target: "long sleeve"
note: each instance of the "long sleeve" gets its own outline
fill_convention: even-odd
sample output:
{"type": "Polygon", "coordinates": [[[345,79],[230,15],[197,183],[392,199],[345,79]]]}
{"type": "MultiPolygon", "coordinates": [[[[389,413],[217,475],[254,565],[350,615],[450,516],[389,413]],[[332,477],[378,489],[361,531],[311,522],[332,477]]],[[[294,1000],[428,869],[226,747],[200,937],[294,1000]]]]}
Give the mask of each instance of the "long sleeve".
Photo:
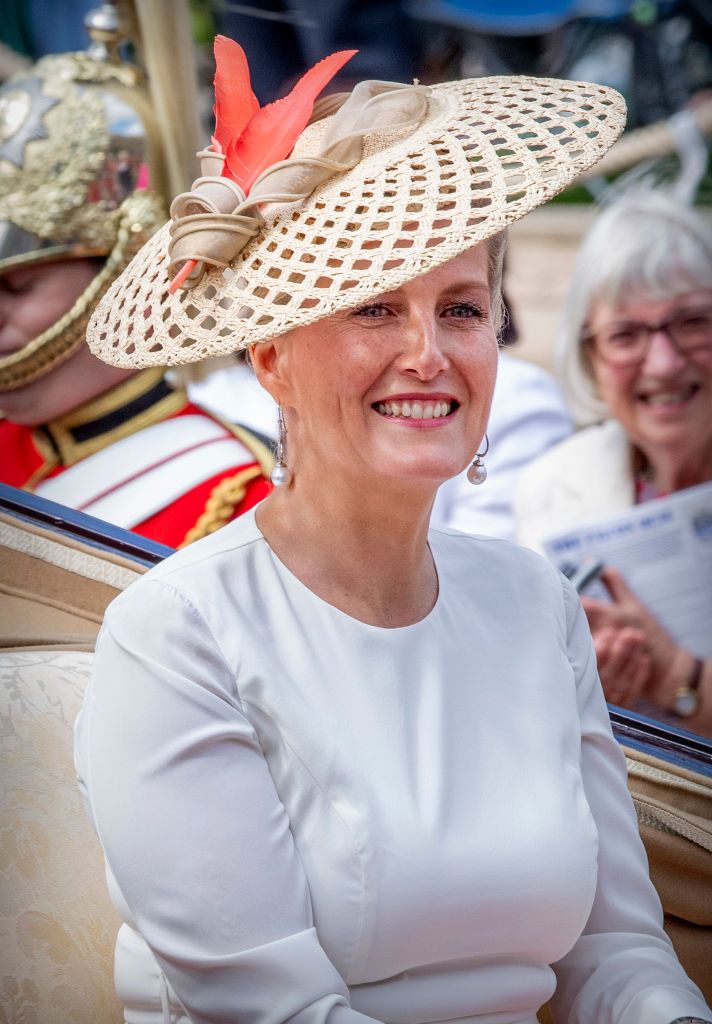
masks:
{"type": "Polygon", "coordinates": [[[586,796],[599,833],[597,890],[585,930],[570,952],[554,967],[559,985],[552,1003],[557,1020],[566,1024],[668,1024],[681,1015],[712,1017],[698,989],[686,976],[663,929],[660,902],[649,879],[645,852],[638,833],[635,811],[627,789],[625,759],[612,733],[595,663],[595,656],[586,620],[574,590],[564,581],[569,631],[569,657],[576,673],[582,738],[581,764],[586,796]]]}
{"type": "Polygon", "coordinates": [[[110,871],[137,927],[194,1024],[280,1024],[354,1024],[373,1020],[350,1008],[348,989],[319,944],[313,922],[308,887],[284,807],[278,798],[255,732],[242,710],[234,679],[205,621],[184,597],[162,581],[147,580],[111,605],[98,643],[93,677],[78,734],[90,807],[110,871]]]}

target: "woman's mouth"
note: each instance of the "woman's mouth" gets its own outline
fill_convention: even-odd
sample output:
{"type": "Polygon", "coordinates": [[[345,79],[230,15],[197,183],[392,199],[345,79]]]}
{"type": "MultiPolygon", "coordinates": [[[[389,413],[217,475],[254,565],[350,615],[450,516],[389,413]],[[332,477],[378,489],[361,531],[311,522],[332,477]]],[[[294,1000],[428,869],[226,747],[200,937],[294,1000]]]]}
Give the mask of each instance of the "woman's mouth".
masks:
{"type": "Polygon", "coordinates": [[[672,389],[640,393],[638,399],[649,407],[655,409],[670,409],[686,404],[699,390],[700,386],[697,382],[672,389]]]}
{"type": "Polygon", "coordinates": [[[454,400],[426,399],[424,400],[407,400],[376,402],[372,407],[375,411],[384,417],[407,420],[442,420],[452,415],[460,404],[454,400]]]}

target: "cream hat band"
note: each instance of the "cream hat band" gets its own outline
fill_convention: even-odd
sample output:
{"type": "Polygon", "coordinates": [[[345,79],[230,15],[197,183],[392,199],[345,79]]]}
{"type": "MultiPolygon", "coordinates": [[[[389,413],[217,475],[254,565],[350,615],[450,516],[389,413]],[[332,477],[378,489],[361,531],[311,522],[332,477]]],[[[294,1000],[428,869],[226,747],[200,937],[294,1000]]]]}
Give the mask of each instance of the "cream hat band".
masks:
{"type": "Polygon", "coordinates": [[[225,355],[360,304],[372,296],[392,290],[497,233],[562,190],[601,157],[621,133],[625,123],[625,102],[615,90],[595,84],[523,77],[498,77],[410,87],[388,83],[360,83],[348,99],[327,97],[315,105],[314,118],[298,139],[290,159],[270,167],[253,184],[248,195],[221,180],[214,152],[203,153],[205,174],[172,206],[173,224],[166,225],[146,244],[102,299],[89,325],[87,339],[96,356],[120,367],[175,365],[225,355]],[[171,294],[169,287],[177,268],[189,260],[198,261],[185,286],[171,294]]]}

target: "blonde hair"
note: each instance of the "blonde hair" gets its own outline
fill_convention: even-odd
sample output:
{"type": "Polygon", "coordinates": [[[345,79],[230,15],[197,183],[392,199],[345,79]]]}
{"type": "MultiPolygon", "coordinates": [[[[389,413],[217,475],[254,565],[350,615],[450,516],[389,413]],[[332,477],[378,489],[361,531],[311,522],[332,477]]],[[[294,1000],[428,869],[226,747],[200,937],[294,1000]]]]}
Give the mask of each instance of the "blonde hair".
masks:
{"type": "Polygon", "coordinates": [[[557,341],[556,363],[576,423],[586,425],[606,418],[607,408],[598,395],[590,363],[582,343],[582,336],[593,306],[597,302],[616,305],[629,295],[657,300],[672,298],[690,291],[712,287],[712,233],[698,212],[678,202],[661,190],[644,189],[625,195],[603,209],[584,238],[575,262],[572,283],[564,310],[557,341]]]}
{"type": "Polygon", "coordinates": [[[503,299],[503,291],[502,287],[504,260],[507,245],[508,235],[507,230],[505,229],[487,240],[488,252],[488,280],[490,292],[491,316],[495,330],[498,335],[502,332],[506,322],[506,312],[503,299]]]}

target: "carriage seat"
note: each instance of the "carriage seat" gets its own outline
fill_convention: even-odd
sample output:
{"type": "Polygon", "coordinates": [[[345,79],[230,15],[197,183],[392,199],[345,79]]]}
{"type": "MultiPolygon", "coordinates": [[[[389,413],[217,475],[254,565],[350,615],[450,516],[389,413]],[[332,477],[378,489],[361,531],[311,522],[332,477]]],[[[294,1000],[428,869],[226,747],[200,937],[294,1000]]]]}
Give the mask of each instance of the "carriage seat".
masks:
{"type": "Polygon", "coordinates": [[[0,974],[0,1018],[11,1022],[30,1021],[46,1024],[119,1024],[123,1015],[113,985],[113,950],[120,921],[107,896],[102,853],[86,814],[76,782],[72,753],[72,729],[91,670],[93,646],[106,605],[146,568],[135,561],[0,511],[0,721],[3,729],[1,774],[3,779],[0,821],[0,877],[2,881],[0,928],[2,967],[0,974]]]}

